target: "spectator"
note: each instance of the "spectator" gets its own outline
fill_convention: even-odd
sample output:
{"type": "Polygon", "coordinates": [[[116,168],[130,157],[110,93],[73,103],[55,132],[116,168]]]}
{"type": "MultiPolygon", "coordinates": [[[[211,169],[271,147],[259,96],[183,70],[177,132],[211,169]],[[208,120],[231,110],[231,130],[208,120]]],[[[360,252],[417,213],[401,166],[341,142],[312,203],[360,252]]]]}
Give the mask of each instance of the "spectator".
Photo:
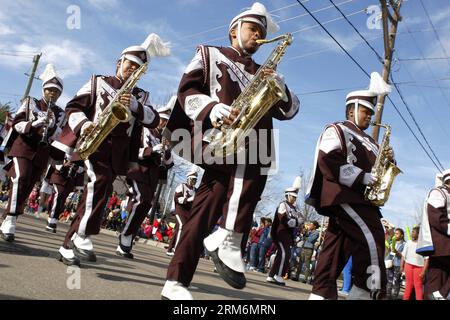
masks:
{"type": "Polygon", "coordinates": [[[255,271],[257,269],[259,254],[258,256],[259,250],[259,241],[262,234],[265,228],[265,223],[266,219],[263,217],[261,217],[259,226],[253,233],[250,239],[250,253],[249,270],[255,271]]]}
{"type": "Polygon", "coordinates": [[[404,232],[401,228],[397,228],[391,242],[390,249],[390,255],[392,259],[393,266],[387,270],[387,299],[397,299],[399,294],[401,281],[401,274],[400,269],[402,254],[404,247],[404,232]]]}
{"type": "Polygon", "coordinates": [[[419,236],[419,227],[417,226],[412,229],[411,236],[412,240],[408,241],[405,245],[402,254],[400,272],[405,272],[406,282],[405,286],[405,290],[403,300],[409,300],[414,287],[415,296],[416,300],[423,300],[423,282],[427,269],[428,264],[428,260],[421,256],[416,253],[418,236],[419,236]]]}
{"type": "Polygon", "coordinates": [[[258,262],[257,271],[265,274],[266,255],[273,242],[272,239],[270,232],[271,232],[272,221],[270,218],[266,218],[265,223],[265,227],[260,237],[258,245],[259,250],[258,253],[258,262]]]}
{"type": "Polygon", "coordinates": [[[312,283],[308,280],[311,273],[311,261],[314,251],[316,243],[319,237],[320,233],[318,229],[320,225],[316,220],[311,223],[307,224],[307,231],[304,237],[304,242],[303,247],[301,252],[299,264],[297,268],[296,278],[300,280],[300,274],[304,266],[305,269],[304,278],[302,281],[304,283],[312,283]]]}
{"type": "Polygon", "coordinates": [[[117,192],[115,191],[114,190],[108,202],[107,209],[112,210],[117,206],[120,206],[121,202],[117,196],[117,192]]]}
{"type": "Polygon", "coordinates": [[[348,296],[352,286],[352,257],[350,256],[343,270],[343,286],[341,290],[337,293],[344,295],[344,296],[348,296]]]}
{"type": "Polygon", "coordinates": [[[39,194],[39,188],[35,186],[29,196],[27,205],[29,210],[34,214],[38,209],[39,203],[38,204],[39,194]]]}
{"type": "Polygon", "coordinates": [[[146,239],[151,239],[152,234],[152,226],[149,219],[147,218],[145,218],[138,233],[138,237],[146,239]]]}

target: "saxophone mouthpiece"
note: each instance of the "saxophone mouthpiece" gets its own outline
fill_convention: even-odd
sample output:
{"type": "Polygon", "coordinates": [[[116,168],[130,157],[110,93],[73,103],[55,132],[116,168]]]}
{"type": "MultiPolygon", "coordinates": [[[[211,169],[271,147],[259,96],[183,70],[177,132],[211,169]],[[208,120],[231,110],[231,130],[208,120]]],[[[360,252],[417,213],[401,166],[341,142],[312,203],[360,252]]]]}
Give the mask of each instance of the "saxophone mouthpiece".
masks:
{"type": "Polygon", "coordinates": [[[260,39],[256,40],[257,43],[261,45],[261,44],[265,44],[273,42],[284,39],[288,40],[289,44],[291,43],[293,38],[291,34],[290,33],[286,33],[288,34],[281,35],[272,39],[269,40],[265,39],[260,39]]]}

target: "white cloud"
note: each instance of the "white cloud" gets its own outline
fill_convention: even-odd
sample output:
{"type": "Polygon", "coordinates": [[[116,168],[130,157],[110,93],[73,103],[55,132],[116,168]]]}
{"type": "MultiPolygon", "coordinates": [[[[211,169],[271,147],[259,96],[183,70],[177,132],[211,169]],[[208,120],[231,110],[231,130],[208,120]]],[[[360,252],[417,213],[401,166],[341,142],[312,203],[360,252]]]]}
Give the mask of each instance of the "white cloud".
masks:
{"type": "Polygon", "coordinates": [[[2,23],[0,23],[0,36],[14,34],[15,32],[8,26],[2,23]]]}
{"type": "Polygon", "coordinates": [[[102,9],[100,10],[115,8],[120,5],[118,0],[88,0],[88,3],[98,9],[102,9]]]}

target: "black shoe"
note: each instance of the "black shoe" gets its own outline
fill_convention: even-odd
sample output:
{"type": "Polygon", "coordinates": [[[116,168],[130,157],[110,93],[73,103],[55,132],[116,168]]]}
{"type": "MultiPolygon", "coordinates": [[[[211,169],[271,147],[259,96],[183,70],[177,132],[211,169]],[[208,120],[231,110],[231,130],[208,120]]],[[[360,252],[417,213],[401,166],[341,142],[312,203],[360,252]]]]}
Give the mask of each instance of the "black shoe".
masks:
{"type": "Polygon", "coordinates": [[[126,247],[120,244],[119,245],[115,252],[116,252],[117,255],[130,259],[133,259],[134,257],[134,255],[128,250],[131,250],[131,248],[126,247]]]}
{"type": "Polygon", "coordinates": [[[232,287],[236,289],[241,289],[245,288],[246,284],[246,279],[244,273],[234,271],[227,266],[222,262],[218,256],[218,248],[214,252],[208,252],[213,261],[215,265],[217,271],[224,281],[232,287]]]}
{"type": "Polygon", "coordinates": [[[56,233],[57,225],[58,224],[48,224],[46,227],[46,231],[53,232],[51,233],[56,233]]]}
{"type": "Polygon", "coordinates": [[[4,240],[8,242],[13,242],[15,239],[15,235],[13,234],[4,234],[4,233],[0,231],[0,237],[4,240]]]}
{"type": "Polygon", "coordinates": [[[297,281],[298,283],[299,279],[299,278],[295,276],[291,276],[290,279],[294,281],[297,281]]]}
{"type": "Polygon", "coordinates": [[[71,241],[72,245],[72,248],[75,255],[77,257],[82,261],[96,262],[96,255],[94,251],[90,250],[86,250],[78,248],[74,245],[73,241],[71,241]]]}
{"type": "Polygon", "coordinates": [[[65,265],[70,266],[81,266],[80,259],[79,259],[76,257],[69,259],[66,258],[61,255],[62,254],[58,252],[56,259],[59,261],[63,262],[65,265]]]}

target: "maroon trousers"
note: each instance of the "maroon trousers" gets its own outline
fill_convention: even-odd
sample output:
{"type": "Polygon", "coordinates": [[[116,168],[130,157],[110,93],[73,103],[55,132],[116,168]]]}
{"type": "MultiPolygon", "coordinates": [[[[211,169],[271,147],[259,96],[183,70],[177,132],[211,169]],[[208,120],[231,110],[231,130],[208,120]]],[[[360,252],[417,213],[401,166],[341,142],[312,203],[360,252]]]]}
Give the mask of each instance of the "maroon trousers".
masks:
{"type": "Polygon", "coordinates": [[[122,232],[123,236],[127,236],[131,235],[136,236],[142,223],[151,207],[151,203],[153,198],[155,189],[154,184],[145,183],[134,180],[127,180],[133,191],[133,193],[128,203],[127,212],[129,212],[129,216],[126,224],[122,232]]]}
{"type": "Polygon", "coordinates": [[[291,249],[290,244],[292,243],[292,239],[287,238],[289,235],[284,235],[280,237],[274,242],[277,248],[277,252],[274,261],[268,276],[272,277],[276,275],[283,277],[286,273],[288,269],[291,256],[291,249]]]}
{"type": "Polygon", "coordinates": [[[9,193],[9,199],[7,207],[3,214],[3,219],[8,215],[15,216],[22,215],[28,198],[35,185],[40,179],[46,168],[47,167],[39,167],[33,164],[33,161],[25,158],[14,157],[11,164],[8,164],[7,171],[7,175],[11,178],[12,184],[9,193]]]}
{"type": "Polygon", "coordinates": [[[172,258],[168,268],[167,279],[177,281],[188,287],[191,282],[201,254],[204,250],[203,239],[210,234],[218,220],[222,215],[221,227],[240,233],[248,233],[251,227],[254,210],[264,189],[267,177],[261,174],[259,166],[241,165],[231,169],[229,174],[210,169],[205,170],[201,183],[194,199],[189,218],[184,225],[178,244],[177,250],[172,258]]]}
{"type": "Polygon", "coordinates": [[[67,233],[62,247],[68,249],[72,236],[76,233],[81,236],[87,236],[99,234],[101,225],[103,218],[104,210],[107,199],[107,197],[111,194],[113,187],[112,185],[116,177],[110,162],[96,161],[85,160],[85,171],[88,177],[88,184],[85,186],[82,200],[78,207],[77,212],[67,233]]]}
{"type": "Polygon", "coordinates": [[[425,286],[425,293],[424,298],[428,300],[430,296],[434,291],[439,291],[445,299],[450,292],[450,256],[446,256],[436,257],[431,256],[429,259],[429,263],[427,276],[425,286]]]}
{"type": "Polygon", "coordinates": [[[173,235],[168,247],[167,251],[171,251],[175,249],[178,245],[179,240],[181,237],[181,233],[183,229],[183,227],[188,219],[189,215],[183,214],[175,214],[177,222],[174,231],[173,235]]]}
{"type": "Polygon", "coordinates": [[[365,290],[374,290],[379,289],[384,293],[386,288],[386,272],[384,262],[385,239],[383,227],[380,221],[380,215],[378,207],[353,204],[341,204],[343,205],[326,208],[330,217],[324,240],[323,247],[320,252],[314,274],[314,280],[312,292],[327,299],[337,299],[337,287],[336,280],[341,273],[349,257],[352,256],[353,262],[352,274],[354,278],[354,285],[365,290]]]}
{"type": "Polygon", "coordinates": [[[54,195],[52,207],[50,213],[50,218],[53,219],[58,219],[60,214],[63,212],[64,208],[65,202],[69,194],[74,190],[75,186],[75,179],[70,179],[63,185],[54,183],[53,185],[54,195]]]}

